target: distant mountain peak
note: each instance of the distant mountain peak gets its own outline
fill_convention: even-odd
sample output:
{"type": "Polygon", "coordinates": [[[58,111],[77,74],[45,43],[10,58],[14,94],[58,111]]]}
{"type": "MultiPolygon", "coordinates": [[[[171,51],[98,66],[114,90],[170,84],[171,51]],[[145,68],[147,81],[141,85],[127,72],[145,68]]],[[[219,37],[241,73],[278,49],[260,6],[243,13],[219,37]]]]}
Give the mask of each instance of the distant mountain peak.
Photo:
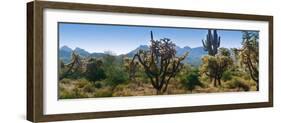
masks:
{"type": "Polygon", "coordinates": [[[77,47],[73,50],[76,51],[87,51],[81,48],[77,47]]]}
{"type": "Polygon", "coordinates": [[[137,48],[149,48],[149,46],[147,45],[141,45],[137,48]]]}
{"type": "Polygon", "coordinates": [[[77,47],[73,50],[81,56],[86,57],[87,57],[91,55],[89,52],[81,48],[77,47]]]}
{"type": "Polygon", "coordinates": [[[149,46],[147,45],[141,45],[139,46],[135,49],[126,54],[128,57],[132,57],[140,50],[149,50],[149,46]]]}
{"type": "Polygon", "coordinates": [[[60,50],[69,51],[70,51],[71,53],[72,49],[65,45],[61,47],[60,50]]]}
{"type": "Polygon", "coordinates": [[[186,46],[182,48],[186,49],[190,49],[192,48],[188,46],[186,46]]]}

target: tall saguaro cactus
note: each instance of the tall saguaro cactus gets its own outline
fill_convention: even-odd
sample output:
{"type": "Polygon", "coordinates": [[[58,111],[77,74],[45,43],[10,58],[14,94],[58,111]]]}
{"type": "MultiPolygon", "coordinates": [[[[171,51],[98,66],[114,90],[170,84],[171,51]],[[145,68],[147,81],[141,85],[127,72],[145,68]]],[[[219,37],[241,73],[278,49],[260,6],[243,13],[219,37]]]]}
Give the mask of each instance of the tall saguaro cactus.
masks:
{"type": "Polygon", "coordinates": [[[220,36],[218,36],[217,31],[218,30],[213,30],[213,34],[211,29],[208,30],[208,31],[207,37],[206,35],[206,40],[204,41],[203,39],[202,42],[203,46],[205,51],[209,51],[208,52],[209,55],[214,56],[218,53],[218,49],[220,46],[220,36]]]}

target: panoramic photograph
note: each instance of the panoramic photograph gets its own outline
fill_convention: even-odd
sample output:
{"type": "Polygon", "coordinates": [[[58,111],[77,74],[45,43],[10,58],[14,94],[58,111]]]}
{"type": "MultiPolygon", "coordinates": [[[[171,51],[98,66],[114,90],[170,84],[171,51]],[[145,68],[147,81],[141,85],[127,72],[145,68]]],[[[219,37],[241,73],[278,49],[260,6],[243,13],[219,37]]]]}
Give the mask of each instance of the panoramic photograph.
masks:
{"type": "Polygon", "coordinates": [[[71,23],[59,22],[58,27],[58,99],[69,99],[90,98],[113,97],[165,95],[188,94],[204,93],[208,94],[212,93],[241,92],[259,91],[259,31],[249,30],[213,29],[205,28],[171,27],[142,26],[128,25],[95,24],[81,23],[71,23]]]}

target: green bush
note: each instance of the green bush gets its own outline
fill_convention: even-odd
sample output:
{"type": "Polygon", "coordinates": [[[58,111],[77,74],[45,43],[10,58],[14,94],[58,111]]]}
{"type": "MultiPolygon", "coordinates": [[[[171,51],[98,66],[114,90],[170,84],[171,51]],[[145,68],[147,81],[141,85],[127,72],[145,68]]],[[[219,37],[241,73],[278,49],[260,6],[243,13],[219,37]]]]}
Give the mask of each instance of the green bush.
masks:
{"type": "Polygon", "coordinates": [[[129,73],[127,73],[122,69],[118,67],[116,67],[112,69],[107,76],[108,76],[107,80],[109,85],[112,86],[116,86],[125,82],[129,79],[128,74],[129,73]]]}
{"type": "Polygon", "coordinates": [[[233,75],[232,76],[232,71],[225,71],[222,76],[222,80],[224,81],[231,80],[233,75]]]}
{"type": "Polygon", "coordinates": [[[90,59],[88,64],[87,65],[85,75],[88,80],[94,83],[97,81],[102,80],[106,78],[106,75],[104,70],[102,66],[103,64],[104,63],[100,60],[98,60],[91,58],[93,59],[90,59]]]}
{"type": "Polygon", "coordinates": [[[182,83],[185,88],[192,92],[196,87],[196,86],[200,86],[204,85],[200,82],[199,77],[199,75],[198,70],[192,70],[194,71],[190,71],[192,72],[188,74],[185,79],[182,80],[182,83]]]}

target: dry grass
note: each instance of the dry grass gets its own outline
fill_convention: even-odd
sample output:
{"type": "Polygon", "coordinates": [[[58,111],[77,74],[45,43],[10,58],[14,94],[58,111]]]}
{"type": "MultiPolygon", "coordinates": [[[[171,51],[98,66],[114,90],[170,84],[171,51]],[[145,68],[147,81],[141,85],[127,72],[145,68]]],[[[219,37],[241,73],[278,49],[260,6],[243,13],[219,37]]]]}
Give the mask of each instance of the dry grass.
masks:
{"type": "MultiPolygon", "coordinates": [[[[59,82],[59,98],[62,99],[84,98],[103,97],[110,97],[133,96],[141,96],[156,95],[156,91],[149,82],[140,82],[139,80],[128,82],[118,85],[114,88],[103,83],[106,83],[104,82],[98,82],[99,84],[99,88],[97,85],[97,87],[86,79],[80,79],[74,80],[68,79],[64,79],[59,82]]],[[[168,88],[164,95],[182,94],[199,93],[204,93],[227,92],[250,91],[255,91],[255,82],[251,81],[252,80],[247,80],[240,78],[236,78],[230,81],[222,82],[222,86],[220,87],[213,87],[212,83],[208,82],[204,82],[204,87],[196,87],[192,92],[188,90],[177,80],[171,80],[168,86],[168,88]]]]}

